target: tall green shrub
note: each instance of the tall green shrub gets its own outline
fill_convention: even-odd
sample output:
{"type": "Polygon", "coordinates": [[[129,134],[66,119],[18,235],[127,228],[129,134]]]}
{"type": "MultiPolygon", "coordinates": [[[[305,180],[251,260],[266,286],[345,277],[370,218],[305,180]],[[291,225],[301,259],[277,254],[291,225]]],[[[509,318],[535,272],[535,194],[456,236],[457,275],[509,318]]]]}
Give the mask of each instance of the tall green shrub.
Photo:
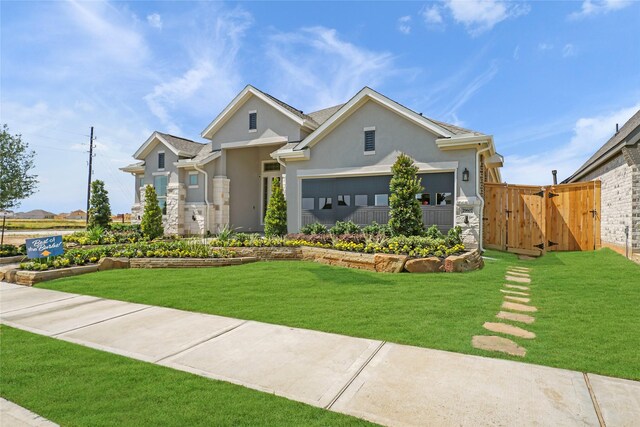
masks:
{"type": "Polygon", "coordinates": [[[269,201],[265,218],[265,234],[267,237],[278,236],[282,236],[287,234],[287,211],[286,201],[281,187],[279,178],[274,178],[272,185],[272,193],[269,201]]]}
{"type": "Polygon", "coordinates": [[[156,192],[153,186],[147,185],[145,189],[145,203],[143,215],[141,222],[141,230],[144,236],[152,240],[163,235],[164,233],[164,229],[162,223],[162,211],[159,205],[156,192]]]}
{"type": "Polygon", "coordinates": [[[104,182],[100,180],[96,180],[91,183],[91,189],[90,206],[88,214],[88,228],[90,229],[96,227],[107,228],[110,226],[111,218],[111,212],[108,192],[105,188],[104,182]]]}
{"type": "Polygon", "coordinates": [[[393,174],[390,183],[390,196],[389,200],[390,212],[389,227],[394,235],[402,235],[409,236],[422,234],[424,230],[424,226],[422,220],[422,213],[419,201],[416,198],[416,194],[420,193],[424,190],[420,183],[417,174],[418,168],[410,157],[401,152],[391,169],[393,174]]]}

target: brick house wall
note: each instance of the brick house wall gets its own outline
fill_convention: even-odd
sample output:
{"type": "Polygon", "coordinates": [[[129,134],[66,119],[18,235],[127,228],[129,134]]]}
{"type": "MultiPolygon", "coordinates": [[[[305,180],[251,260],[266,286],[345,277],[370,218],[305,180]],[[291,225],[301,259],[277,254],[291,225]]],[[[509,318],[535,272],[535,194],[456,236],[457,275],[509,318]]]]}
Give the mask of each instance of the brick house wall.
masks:
{"type": "Polygon", "coordinates": [[[601,193],[601,235],[602,245],[613,249],[624,254],[627,241],[629,246],[629,252],[633,250],[640,251],[640,173],[637,165],[630,166],[621,153],[609,161],[581,178],[580,181],[602,180],[601,193]],[[624,230],[629,226],[629,234],[628,241],[624,230]]]}

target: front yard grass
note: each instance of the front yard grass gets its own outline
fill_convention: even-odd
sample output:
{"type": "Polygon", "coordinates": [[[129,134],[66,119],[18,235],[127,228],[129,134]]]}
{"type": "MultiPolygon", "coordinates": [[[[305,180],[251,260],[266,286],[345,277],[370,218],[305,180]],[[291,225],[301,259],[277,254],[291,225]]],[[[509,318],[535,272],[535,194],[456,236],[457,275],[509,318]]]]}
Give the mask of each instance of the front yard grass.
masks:
{"type": "Polygon", "coordinates": [[[503,358],[640,380],[640,267],[608,249],[594,252],[551,253],[532,261],[519,261],[515,255],[489,251],[484,270],[461,274],[382,274],[296,261],[263,262],[240,266],[205,269],[114,270],[42,283],[40,287],[115,299],[266,322],[431,348],[503,358]],[[523,360],[471,348],[471,336],[491,333],[482,328],[483,322],[494,321],[502,301],[501,289],[508,266],[524,266],[532,268],[531,303],[538,308],[534,325],[518,325],[537,333],[535,340],[513,339],[529,351],[523,360]]]}
{"type": "Polygon", "coordinates": [[[154,425],[161,426],[230,426],[282,425],[299,426],[315,425],[322,426],[373,425],[362,420],[242,387],[147,363],[3,326],[0,329],[0,395],[61,425],[86,426],[154,425]]]}

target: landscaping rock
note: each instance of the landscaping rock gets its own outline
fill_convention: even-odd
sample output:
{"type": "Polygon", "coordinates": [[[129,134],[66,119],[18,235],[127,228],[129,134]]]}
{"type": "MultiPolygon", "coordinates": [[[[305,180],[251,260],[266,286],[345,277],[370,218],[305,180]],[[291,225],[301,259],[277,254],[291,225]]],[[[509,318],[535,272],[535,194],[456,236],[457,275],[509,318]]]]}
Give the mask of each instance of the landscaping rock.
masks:
{"type": "Polygon", "coordinates": [[[515,356],[525,357],[526,353],[526,349],[520,346],[511,340],[502,337],[494,336],[474,336],[472,339],[472,346],[475,348],[489,351],[493,351],[505,353],[515,356]]]}
{"type": "Polygon", "coordinates": [[[130,268],[185,268],[208,267],[215,267],[235,265],[240,265],[257,261],[256,257],[239,257],[235,258],[134,258],[130,259],[130,268]]]}
{"type": "Polygon", "coordinates": [[[534,317],[524,314],[501,311],[495,316],[501,319],[531,324],[535,321],[534,317]]]}
{"type": "Polygon", "coordinates": [[[511,310],[525,312],[536,312],[537,308],[533,306],[529,306],[522,304],[512,302],[508,302],[504,301],[502,305],[503,310],[504,309],[511,310]]]}
{"type": "Polygon", "coordinates": [[[437,257],[429,257],[427,258],[423,258],[411,259],[407,261],[404,267],[408,272],[413,273],[427,273],[440,272],[444,271],[444,265],[441,259],[437,257]]]}
{"type": "Polygon", "coordinates": [[[476,250],[460,255],[453,255],[446,258],[444,262],[444,270],[447,272],[463,272],[475,270],[483,268],[484,264],[480,251],[476,249],[476,250]]]}
{"type": "Polygon", "coordinates": [[[483,326],[486,329],[493,332],[511,335],[522,338],[529,339],[533,339],[536,337],[535,333],[526,330],[519,327],[497,322],[485,322],[483,326]]]}
{"type": "Polygon", "coordinates": [[[330,249],[307,247],[302,247],[302,256],[304,260],[310,260],[325,264],[366,270],[371,271],[376,271],[375,267],[374,256],[373,254],[368,254],[342,251],[330,249]]]}
{"type": "Polygon", "coordinates": [[[16,268],[12,268],[14,269],[3,270],[3,274],[5,276],[0,280],[2,280],[9,283],[16,283],[16,275],[19,270],[16,268]]]}
{"type": "Polygon", "coordinates": [[[374,263],[376,272],[398,273],[402,272],[408,257],[403,255],[374,254],[374,263]]]}
{"type": "Polygon", "coordinates": [[[130,268],[130,263],[129,258],[121,257],[106,257],[99,260],[98,265],[98,271],[102,271],[114,269],[126,269],[130,268]]]}
{"type": "Polygon", "coordinates": [[[90,264],[92,265],[79,266],[43,271],[38,271],[16,270],[14,283],[21,285],[32,286],[37,283],[55,279],[83,274],[98,271],[98,264],[90,264]]]}
{"type": "Polygon", "coordinates": [[[527,283],[527,284],[531,283],[531,279],[530,278],[518,277],[507,275],[505,276],[505,280],[520,283],[527,283]]]}
{"type": "Polygon", "coordinates": [[[19,256],[4,257],[0,257],[0,265],[13,264],[22,262],[26,257],[25,255],[17,255],[19,256]]]}

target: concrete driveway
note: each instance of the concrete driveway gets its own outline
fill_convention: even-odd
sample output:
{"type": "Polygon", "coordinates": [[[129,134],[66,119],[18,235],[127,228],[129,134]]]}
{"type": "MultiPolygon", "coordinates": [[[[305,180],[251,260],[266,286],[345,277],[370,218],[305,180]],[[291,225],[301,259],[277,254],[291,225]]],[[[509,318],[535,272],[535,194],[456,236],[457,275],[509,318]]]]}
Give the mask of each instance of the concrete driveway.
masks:
{"type": "Polygon", "coordinates": [[[276,394],[294,400],[393,426],[441,425],[478,426],[514,425],[611,426],[633,426],[640,420],[640,382],[619,379],[511,361],[460,354],[249,321],[143,305],[0,283],[0,323],[83,345],[276,394]]]}

